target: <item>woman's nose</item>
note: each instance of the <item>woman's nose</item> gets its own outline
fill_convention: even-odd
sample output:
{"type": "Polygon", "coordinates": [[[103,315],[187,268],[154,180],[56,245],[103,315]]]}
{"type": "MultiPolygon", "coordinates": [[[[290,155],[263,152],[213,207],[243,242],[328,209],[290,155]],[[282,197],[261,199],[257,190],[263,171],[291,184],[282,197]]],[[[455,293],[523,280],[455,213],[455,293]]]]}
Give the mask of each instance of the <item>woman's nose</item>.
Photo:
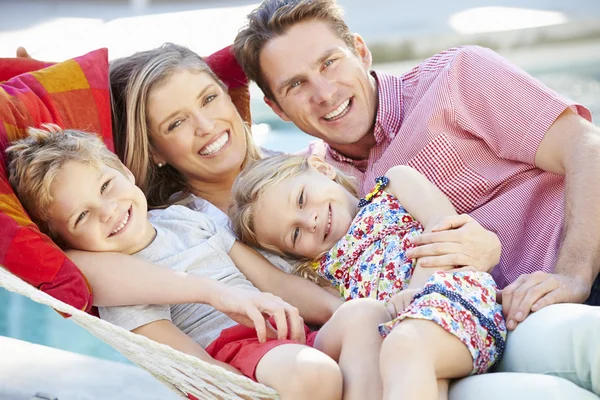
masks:
{"type": "Polygon", "coordinates": [[[196,135],[201,136],[208,134],[213,133],[215,125],[213,118],[204,114],[200,112],[195,115],[196,127],[195,131],[196,135]]]}

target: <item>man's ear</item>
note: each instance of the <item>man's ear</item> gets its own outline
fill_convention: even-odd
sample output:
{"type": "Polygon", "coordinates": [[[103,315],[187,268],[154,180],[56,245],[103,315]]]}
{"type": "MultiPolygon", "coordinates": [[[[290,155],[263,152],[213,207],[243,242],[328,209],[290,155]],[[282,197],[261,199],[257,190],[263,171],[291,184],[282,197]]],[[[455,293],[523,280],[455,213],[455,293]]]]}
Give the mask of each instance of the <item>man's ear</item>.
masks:
{"type": "Polygon", "coordinates": [[[322,174],[333,180],[336,176],[336,170],[333,166],[329,164],[320,157],[316,155],[312,155],[308,157],[307,162],[310,166],[322,174]]]}
{"type": "Polygon", "coordinates": [[[356,51],[364,66],[367,71],[371,69],[372,63],[372,57],[371,53],[366,44],[363,38],[358,34],[354,34],[354,44],[356,51]]]}
{"type": "Polygon", "coordinates": [[[287,115],[279,106],[275,101],[270,99],[265,96],[263,98],[265,103],[283,120],[287,122],[291,121],[287,115]]]}

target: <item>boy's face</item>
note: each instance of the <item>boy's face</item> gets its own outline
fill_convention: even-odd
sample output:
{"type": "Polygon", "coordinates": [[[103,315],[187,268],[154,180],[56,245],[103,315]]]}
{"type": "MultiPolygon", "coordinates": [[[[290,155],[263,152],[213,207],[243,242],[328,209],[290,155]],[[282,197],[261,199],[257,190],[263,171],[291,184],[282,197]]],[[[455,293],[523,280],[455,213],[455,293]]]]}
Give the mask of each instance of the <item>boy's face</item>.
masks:
{"type": "Polygon", "coordinates": [[[54,200],[50,207],[50,225],[65,242],[69,248],[87,251],[110,251],[131,254],[141,250],[150,244],[155,235],[154,229],[147,219],[147,204],[144,194],[134,183],[134,179],[129,170],[127,176],[121,172],[105,165],[97,167],[74,161],[69,161],[63,165],[51,185],[50,191],[54,200]]]}

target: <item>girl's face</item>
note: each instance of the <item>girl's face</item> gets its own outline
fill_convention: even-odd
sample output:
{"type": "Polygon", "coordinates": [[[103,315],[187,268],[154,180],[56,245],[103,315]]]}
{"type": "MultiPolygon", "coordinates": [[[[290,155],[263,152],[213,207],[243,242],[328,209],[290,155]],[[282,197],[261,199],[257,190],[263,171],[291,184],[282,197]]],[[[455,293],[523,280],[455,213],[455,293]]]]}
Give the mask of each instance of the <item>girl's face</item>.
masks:
{"type": "Polygon", "coordinates": [[[148,122],[151,133],[151,141],[155,152],[153,161],[157,163],[168,164],[180,172],[191,186],[200,186],[204,183],[216,183],[229,180],[236,177],[245,158],[247,145],[242,120],[229,96],[213,78],[204,72],[193,72],[184,70],[174,74],[162,85],[156,88],[150,93],[147,105],[148,122]]]}
{"type": "Polygon", "coordinates": [[[314,258],[329,250],[346,234],[357,211],[358,200],[350,192],[334,181],[335,171],[331,166],[316,158],[310,158],[311,170],[285,180],[264,191],[255,207],[254,220],[255,231],[258,241],[264,246],[273,246],[286,253],[310,258],[314,258]]]}

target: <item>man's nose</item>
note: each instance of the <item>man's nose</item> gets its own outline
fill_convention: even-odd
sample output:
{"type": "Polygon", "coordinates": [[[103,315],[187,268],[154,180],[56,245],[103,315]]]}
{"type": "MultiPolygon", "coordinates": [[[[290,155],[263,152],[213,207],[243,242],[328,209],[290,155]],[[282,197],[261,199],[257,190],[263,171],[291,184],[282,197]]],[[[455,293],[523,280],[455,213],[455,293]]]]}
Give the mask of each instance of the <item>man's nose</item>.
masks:
{"type": "Polygon", "coordinates": [[[314,89],[313,100],[317,103],[322,103],[331,101],[333,99],[335,92],[335,86],[330,80],[323,76],[319,76],[319,77],[315,79],[314,84],[313,83],[314,89]]]}

